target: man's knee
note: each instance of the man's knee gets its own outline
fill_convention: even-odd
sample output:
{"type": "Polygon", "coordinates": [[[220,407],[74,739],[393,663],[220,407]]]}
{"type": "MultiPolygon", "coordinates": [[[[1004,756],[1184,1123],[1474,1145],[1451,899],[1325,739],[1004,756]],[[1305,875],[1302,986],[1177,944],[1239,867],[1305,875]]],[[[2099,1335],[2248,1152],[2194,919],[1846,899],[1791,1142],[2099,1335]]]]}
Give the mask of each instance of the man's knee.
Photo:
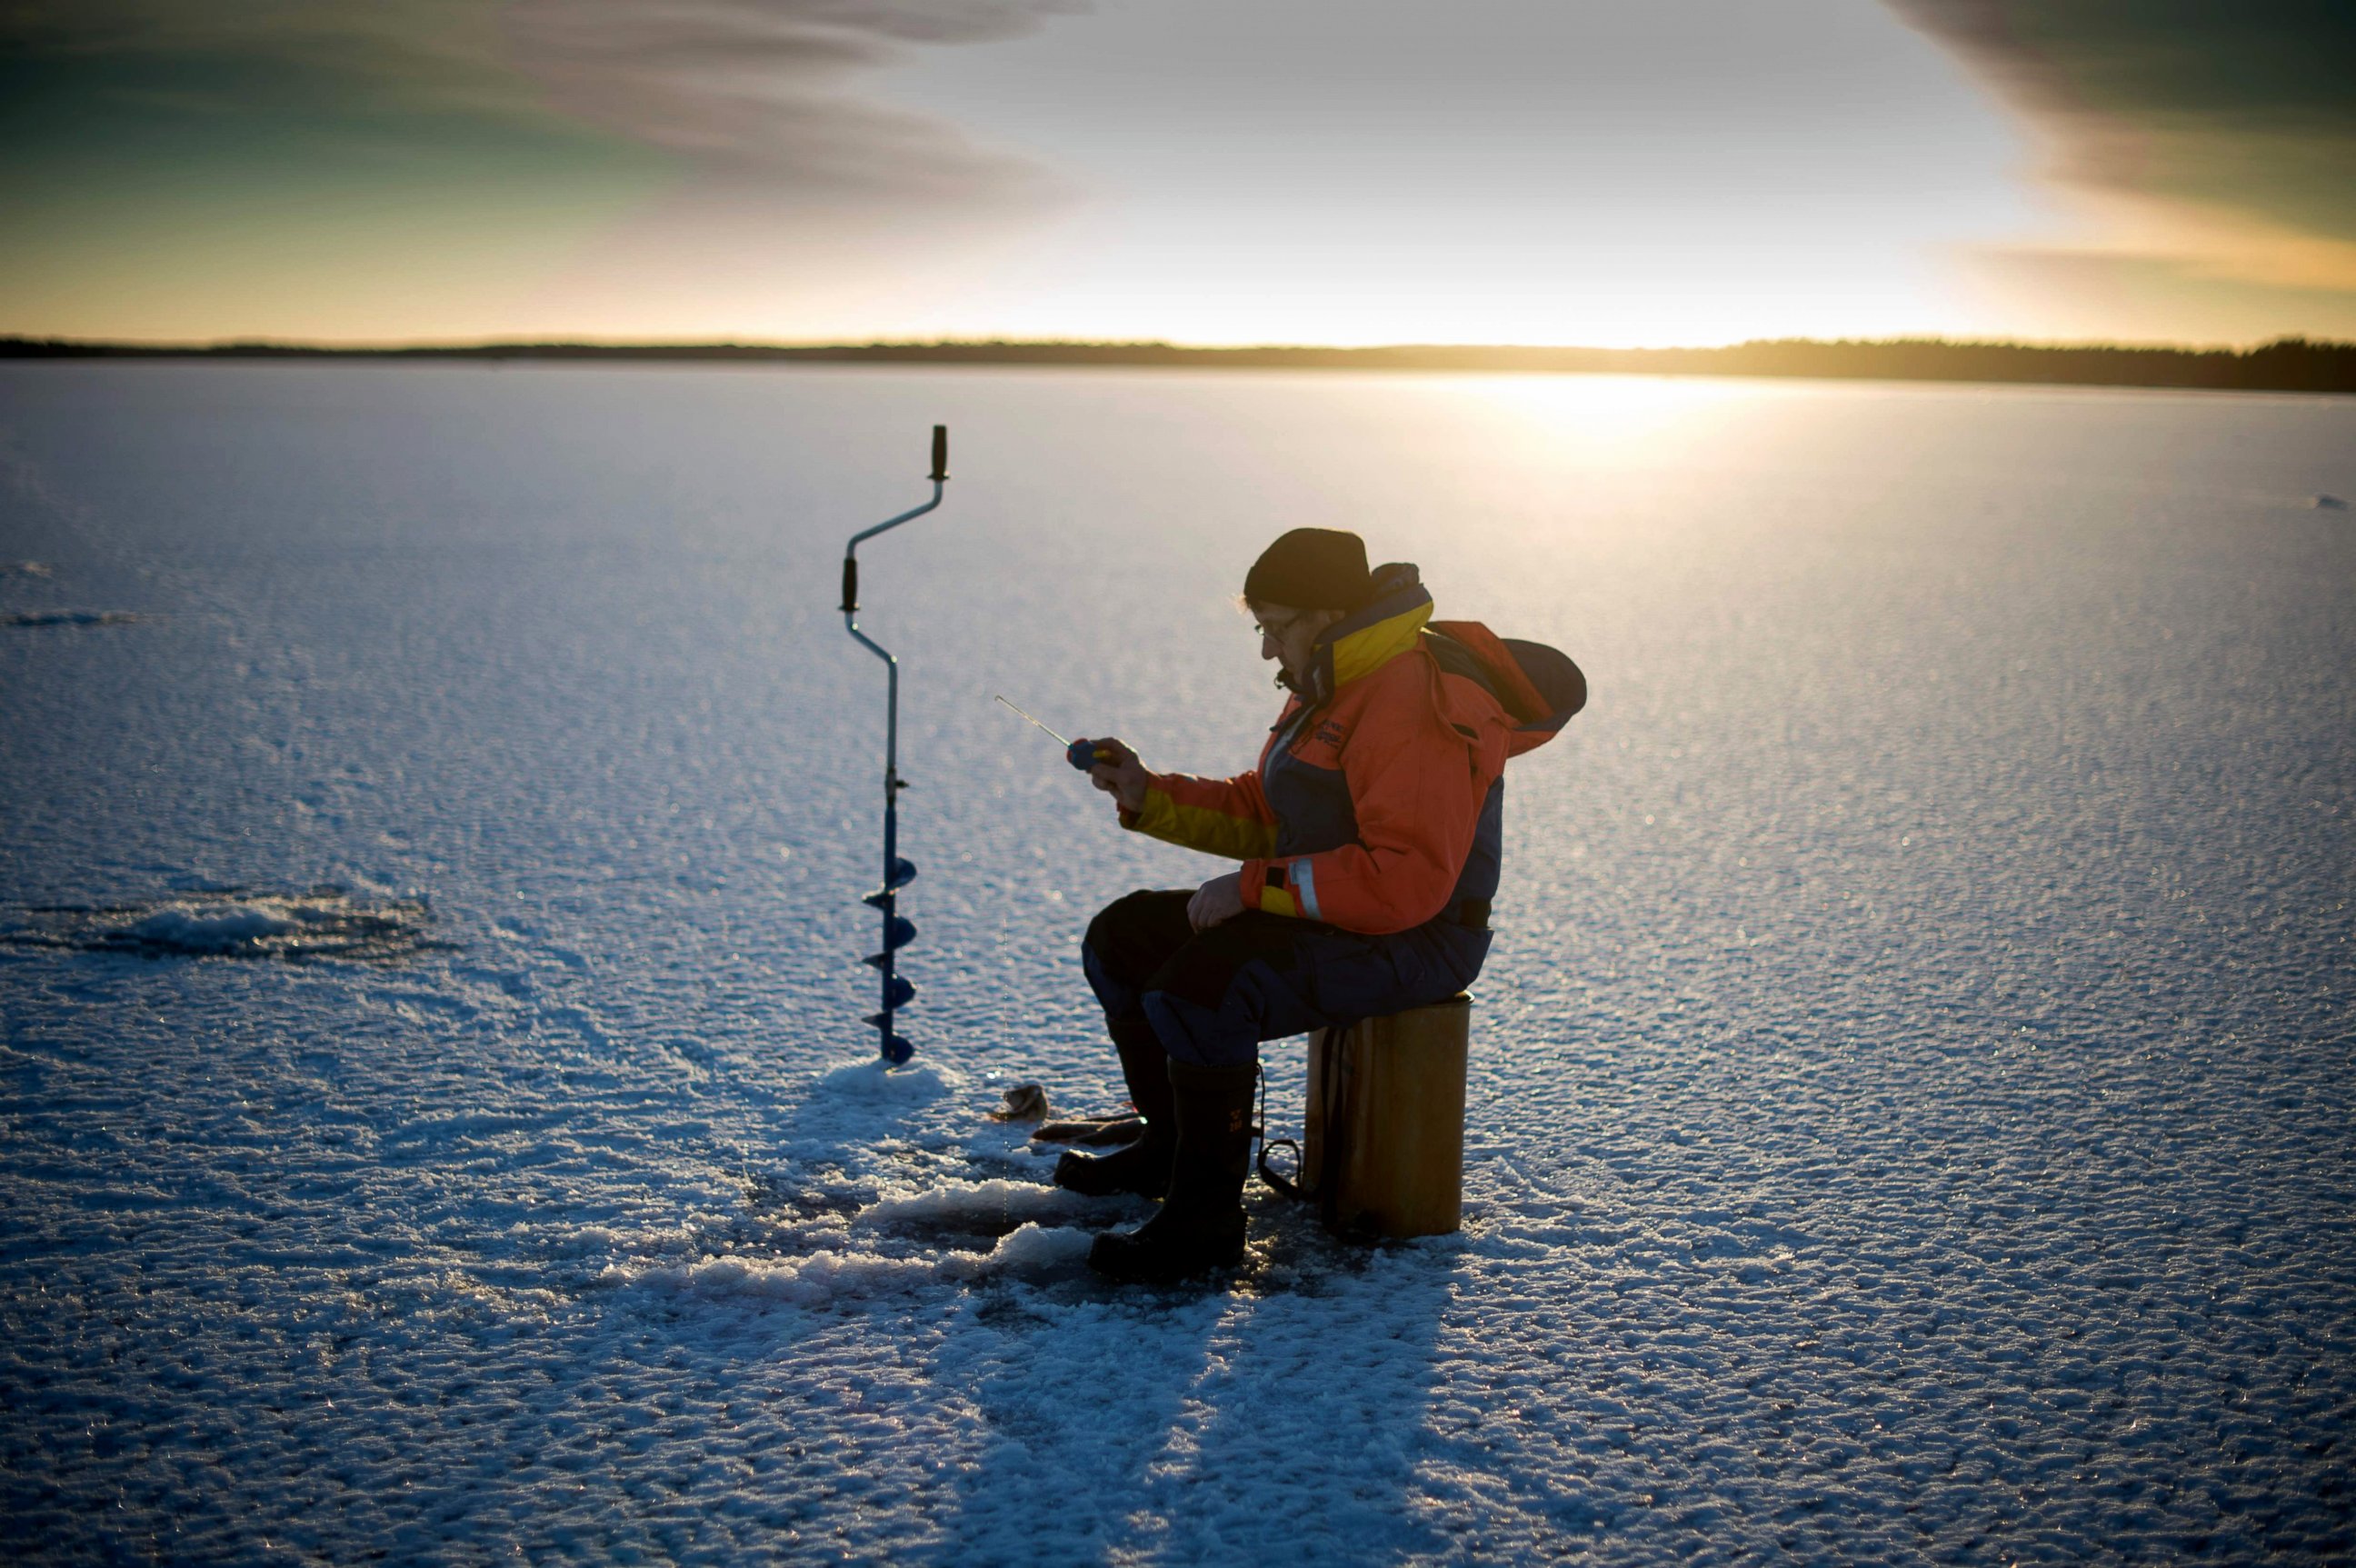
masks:
{"type": "Polygon", "coordinates": [[[1120,949],[1129,943],[1142,922],[1141,917],[1146,902],[1154,896],[1148,890],[1138,890],[1117,899],[1098,912],[1091,920],[1084,937],[1084,946],[1101,953],[1120,949]]]}
{"type": "Polygon", "coordinates": [[[1107,967],[1095,945],[1084,942],[1082,955],[1083,975],[1108,1017],[1117,1020],[1141,1016],[1139,993],[1133,982],[1113,972],[1107,967]]]}
{"type": "Polygon", "coordinates": [[[1094,916],[1084,938],[1084,952],[1097,968],[1125,985],[1138,985],[1188,940],[1192,930],[1184,916],[1185,893],[1139,890],[1116,900],[1094,916]]]}
{"type": "Polygon", "coordinates": [[[1184,942],[1190,930],[1183,915],[1183,894],[1141,890],[1118,899],[1095,915],[1083,940],[1083,973],[1109,1015],[1119,1017],[1137,1016],[1139,993],[1148,978],[1184,942]]]}

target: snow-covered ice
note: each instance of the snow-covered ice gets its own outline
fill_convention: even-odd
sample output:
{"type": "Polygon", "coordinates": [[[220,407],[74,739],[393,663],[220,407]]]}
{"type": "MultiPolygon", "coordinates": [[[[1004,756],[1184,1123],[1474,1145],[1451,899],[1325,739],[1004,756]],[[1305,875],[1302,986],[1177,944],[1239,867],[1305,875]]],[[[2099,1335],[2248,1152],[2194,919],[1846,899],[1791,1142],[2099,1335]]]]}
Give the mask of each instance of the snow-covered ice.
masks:
{"type": "MultiPolygon", "coordinates": [[[[41,1560],[1040,1563],[2342,1561],[2356,1553],[2349,1441],[2356,1398],[2356,962],[2351,962],[2356,537],[2298,497],[2356,493],[2356,402],[2038,390],[1279,374],[62,363],[0,368],[0,1497],[17,1552],[41,1560]],[[1255,1189],[1252,1259],[1234,1290],[1116,1291],[1083,1267],[1088,1236],[1149,1210],[1049,1187],[1051,1155],[985,1113],[1026,1079],[1081,1112],[1119,1098],[1076,968],[1076,937],[1101,901],[1209,868],[1118,832],[1055,748],[990,700],[1003,690],[1066,734],[1121,733],[1158,764],[1241,768],[1275,706],[1232,589],[1270,532],[1308,521],[1352,526],[1423,566],[1443,609],[1566,647],[1590,670],[1594,707],[1512,774],[1498,943],[1477,994],[1462,1235],[1357,1250],[1255,1189]],[[958,443],[948,505],[864,553],[862,624],[902,655],[913,1064],[870,1060],[882,680],[832,610],[844,535],[920,499],[927,425],[958,443]]],[[[1274,1130],[1298,1124],[1301,1050],[1270,1050],[1274,1130]]]]}

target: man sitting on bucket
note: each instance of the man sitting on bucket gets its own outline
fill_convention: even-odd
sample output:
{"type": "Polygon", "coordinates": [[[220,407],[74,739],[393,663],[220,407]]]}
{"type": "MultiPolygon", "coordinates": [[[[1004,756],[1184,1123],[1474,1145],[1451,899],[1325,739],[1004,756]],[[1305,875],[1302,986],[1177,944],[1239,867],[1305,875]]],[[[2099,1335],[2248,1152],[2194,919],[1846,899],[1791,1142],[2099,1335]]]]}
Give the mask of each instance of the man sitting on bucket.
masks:
{"type": "Polygon", "coordinates": [[[1115,797],[1122,827],[1243,863],[1191,891],[1138,891],[1109,905],[1089,925],[1082,957],[1145,1130],[1139,1141],[1108,1156],[1063,1155],[1054,1179],[1084,1194],[1130,1192],[1163,1198],[1162,1209],[1132,1231],[1098,1237],[1087,1262],[1115,1279],[1165,1282],[1241,1261],[1258,1042],[1442,1002],[1474,980],[1489,945],[1488,915],[1499,879],[1505,762],[1550,738],[1584,702],[1584,680],[1571,660],[1548,647],[1502,639],[1476,622],[1437,622],[1415,565],[1393,563],[1370,573],[1362,540],[1347,532],[1299,528],[1278,538],[1249,569],[1243,599],[1289,697],[1254,771],[1224,780],[1152,772],[1119,739],[1096,739],[1092,782],[1115,797]]]}

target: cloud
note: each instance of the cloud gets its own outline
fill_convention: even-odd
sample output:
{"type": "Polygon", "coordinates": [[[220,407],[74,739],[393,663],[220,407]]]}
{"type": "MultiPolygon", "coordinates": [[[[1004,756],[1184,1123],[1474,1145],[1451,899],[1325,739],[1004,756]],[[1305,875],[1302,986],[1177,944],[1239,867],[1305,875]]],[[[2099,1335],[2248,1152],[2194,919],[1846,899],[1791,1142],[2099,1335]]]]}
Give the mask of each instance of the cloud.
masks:
{"type": "MultiPolygon", "coordinates": [[[[387,105],[405,99],[492,104],[513,78],[498,61],[483,0],[241,0],[236,5],[190,0],[20,0],[0,7],[0,61],[34,79],[45,75],[78,81],[124,74],[124,67],[181,68],[201,78],[230,63],[248,67],[241,88],[297,97],[321,91],[360,95],[387,105]]],[[[210,106],[234,110],[238,96],[221,92],[210,106]]]]}
{"type": "MultiPolygon", "coordinates": [[[[2356,293],[2356,9],[2330,0],[1889,0],[1897,15],[1949,48],[2028,121],[2046,147],[2041,176],[2070,199],[2089,227],[2077,254],[2175,266],[2184,276],[2332,295],[2356,293]]],[[[2040,248],[2040,265],[2074,247],[2040,248]]]]}
{"type": "Polygon", "coordinates": [[[527,120],[556,113],[683,162],[690,177],[746,195],[849,204],[921,199],[977,204],[1044,194],[1055,186],[1044,170],[1016,156],[974,145],[945,121],[862,97],[859,78],[927,48],[979,45],[1023,38],[1053,17],[1084,11],[1082,0],[22,0],[0,5],[0,69],[17,81],[109,82],[108,97],[124,112],[167,107],[236,114],[264,100],[410,113],[441,113],[527,120]]]}
{"type": "Polygon", "coordinates": [[[915,47],[987,44],[1031,34],[1051,17],[1082,9],[1071,0],[521,0],[501,18],[513,60],[567,114],[685,159],[705,178],[748,194],[854,204],[916,199],[969,204],[1044,195],[1054,188],[1046,173],[1019,157],[974,146],[946,122],[862,99],[853,89],[857,75],[892,64],[915,47]]]}
{"type": "Polygon", "coordinates": [[[957,276],[1058,214],[1067,192],[1050,169],[890,93],[893,66],[1024,37],[1081,5],[1064,0],[0,0],[0,324],[16,329],[158,337],[267,335],[379,339],[519,331],[559,335],[744,330],[731,324],[862,318],[955,292],[957,276]]]}

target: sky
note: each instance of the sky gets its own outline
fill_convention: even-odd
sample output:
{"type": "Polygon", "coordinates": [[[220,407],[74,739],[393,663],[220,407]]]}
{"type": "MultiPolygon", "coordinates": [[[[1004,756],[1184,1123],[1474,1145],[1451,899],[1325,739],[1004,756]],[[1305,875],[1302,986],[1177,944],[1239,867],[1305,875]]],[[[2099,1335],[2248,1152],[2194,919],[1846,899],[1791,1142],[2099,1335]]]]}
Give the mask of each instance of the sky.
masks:
{"type": "Polygon", "coordinates": [[[1765,337],[1965,336],[2211,344],[2356,334],[2356,10],[2337,0],[10,0],[0,5],[0,333],[170,341],[256,338],[350,343],[544,338],[817,341],[1001,337],[1333,343],[1713,344],[1765,337]]]}

